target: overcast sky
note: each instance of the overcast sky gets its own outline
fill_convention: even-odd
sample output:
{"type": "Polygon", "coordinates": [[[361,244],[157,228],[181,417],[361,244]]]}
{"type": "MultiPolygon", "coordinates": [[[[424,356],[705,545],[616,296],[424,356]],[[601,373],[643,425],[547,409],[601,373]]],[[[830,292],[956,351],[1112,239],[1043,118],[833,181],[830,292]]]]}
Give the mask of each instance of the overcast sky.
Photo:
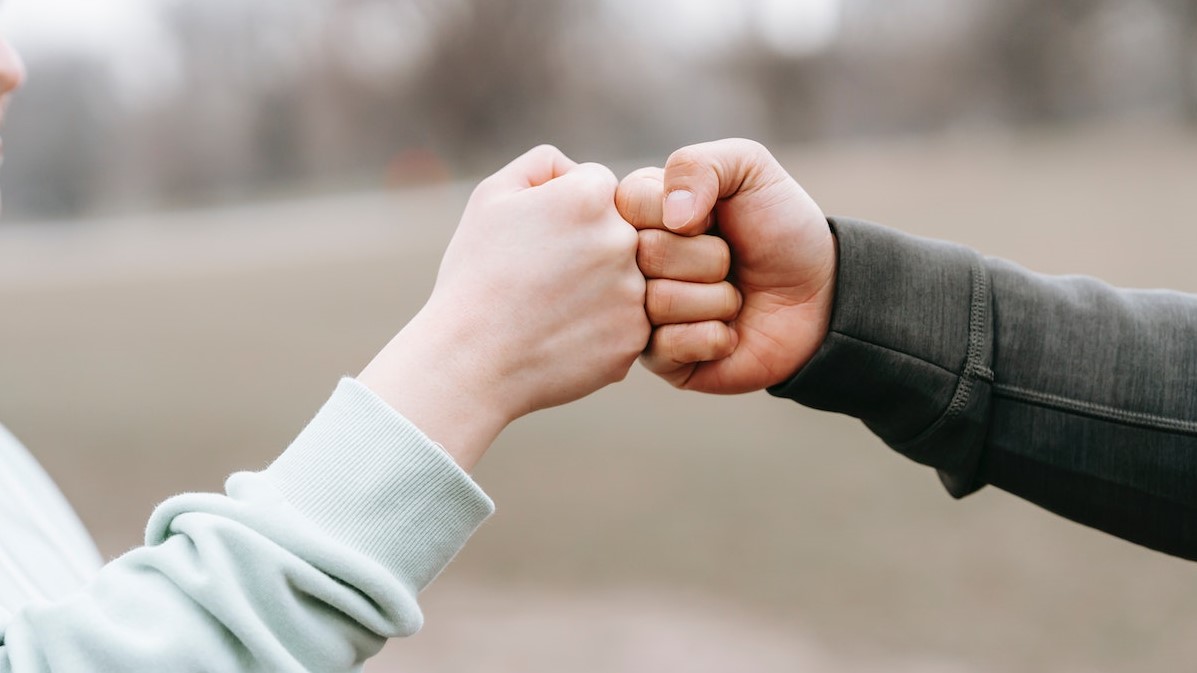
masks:
{"type": "Polygon", "coordinates": [[[147,9],[155,0],[5,0],[0,7],[0,30],[19,48],[34,49],[47,46],[75,48],[89,50],[106,49],[125,41],[143,38],[147,31],[154,31],[156,27],[147,9]]]}
{"type": "MultiPolygon", "coordinates": [[[[147,9],[157,0],[5,0],[0,6],[0,25],[3,31],[18,48],[33,49],[47,47],[80,49],[89,51],[117,49],[131,42],[158,40],[158,29],[147,9]]],[[[820,46],[833,35],[837,27],[838,0],[756,0],[758,26],[766,39],[775,47],[784,50],[802,51],[820,46]]],[[[728,16],[739,11],[724,0],[612,0],[613,4],[650,16],[660,26],[673,26],[679,39],[690,43],[696,36],[714,40],[728,29],[728,16]]]]}
{"type": "MultiPolygon", "coordinates": [[[[0,0],[0,32],[32,62],[39,53],[73,51],[104,60],[114,78],[115,95],[132,104],[167,96],[178,83],[178,57],[173,38],[158,21],[152,8],[159,0],[0,0]]],[[[647,30],[645,39],[665,42],[680,53],[726,45],[729,39],[750,31],[778,51],[795,55],[818,50],[832,40],[839,28],[839,0],[743,0],[730,4],[725,0],[606,0],[610,9],[624,16],[624,25],[647,30]]]]}

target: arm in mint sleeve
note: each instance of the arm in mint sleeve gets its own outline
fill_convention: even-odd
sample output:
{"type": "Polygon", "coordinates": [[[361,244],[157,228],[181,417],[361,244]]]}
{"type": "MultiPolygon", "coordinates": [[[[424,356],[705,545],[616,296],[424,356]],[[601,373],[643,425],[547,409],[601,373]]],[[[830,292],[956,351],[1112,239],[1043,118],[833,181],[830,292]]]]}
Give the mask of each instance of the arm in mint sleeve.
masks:
{"type": "Polygon", "coordinates": [[[227,494],[186,494],[169,499],[157,508],[148,525],[145,545],[109,563],[85,589],[56,603],[27,605],[0,628],[0,671],[7,673],[98,671],[353,671],[380,649],[388,637],[409,635],[419,628],[422,617],[415,597],[442,569],[492,510],[494,505],[448,455],[399,414],[357,381],[347,378],[288,450],[263,472],[234,474],[227,482],[227,494]]]}
{"type": "Polygon", "coordinates": [[[959,498],[989,483],[1079,522],[1170,554],[1197,560],[1197,296],[1174,292],[1117,289],[1087,277],[1047,277],[997,259],[987,259],[965,247],[913,237],[876,225],[842,219],[831,221],[840,249],[830,332],[814,356],[793,378],[770,388],[770,392],[812,407],[855,415],[892,448],[937,470],[950,493],[959,498]]]}
{"type": "Polygon", "coordinates": [[[573,401],[623,378],[646,344],[650,328],[645,311],[645,282],[636,265],[637,234],[613,206],[616,177],[600,165],[574,163],[555,148],[541,145],[478,184],[443,258],[434,289],[424,306],[353,380],[346,380],[293,444],[264,472],[233,474],[223,495],[190,493],[167,500],[152,515],[143,546],[106,565],[88,586],[57,601],[27,603],[0,619],[0,673],[161,672],[165,671],[264,672],[355,671],[391,637],[414,633],[421,620],[416,598],[491,511],[491,503],[466,474],[510,422],[536,410],[573,401]]]}

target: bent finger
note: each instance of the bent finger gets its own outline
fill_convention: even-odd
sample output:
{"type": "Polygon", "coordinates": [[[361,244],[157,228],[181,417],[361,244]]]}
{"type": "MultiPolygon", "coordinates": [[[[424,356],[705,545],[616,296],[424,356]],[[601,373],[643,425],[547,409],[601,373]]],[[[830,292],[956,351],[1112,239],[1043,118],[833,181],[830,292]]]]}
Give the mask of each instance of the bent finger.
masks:
{"type": "Polygon", "coordinates": [[[735,331],[726,323],[719,321],[706,321],[702,322],[665,325],[657,328],[653,332],[647,348],[640,358],[642,365],[651,372],[664,377],[685,367],[697,363],[719,360],[729,356],[734,352],[738,341],[735,331]]]}
{"type": "Polygon", "coordinates": [[[702,283],[714,283],[726,278],[730,269],[731,257],[729,246],[723,239],[713,235],[684,236],[657,229],[648,229],[639,232],[639,243],[637,251],[637,264],[646,278],[663,278],[702,283]]]}
{"type": "Polygon", "coordinates": [[[647,281],[645,306],[647,315],[654,326],[678,323],[693,323],[705,321],[731,321],[738,314],[742,301],[740,294],[736,288],[728,282],[706,283],[695,283],[664,279],[656,279],[647,281]]]}
{"type": "Polygon", "coordinates": [[[645,167],[628,174],[619,184],[615,197],[616,206],[621,216],[637,229],[664,228],[662,220],[663,182],[664,169],[657,167],[645,167]]]}

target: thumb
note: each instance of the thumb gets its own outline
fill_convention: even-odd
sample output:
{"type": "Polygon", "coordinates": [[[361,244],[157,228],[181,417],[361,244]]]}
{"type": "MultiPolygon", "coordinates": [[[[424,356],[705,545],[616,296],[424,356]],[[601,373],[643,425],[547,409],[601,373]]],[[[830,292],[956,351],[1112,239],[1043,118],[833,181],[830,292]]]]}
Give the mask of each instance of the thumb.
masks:
{"type": "Polygon", "coordinates": [[[754,141],[743,139],[726,139],[684,147],[674,152],[665,164],[663,181],[664,185],[663,222],[666,227],[680,234],[694,235],[704,232],[710,225],[709,216],[719,199],[726,199],[757,190],[786,177],[785,171],[764,146],[754,141]]]}

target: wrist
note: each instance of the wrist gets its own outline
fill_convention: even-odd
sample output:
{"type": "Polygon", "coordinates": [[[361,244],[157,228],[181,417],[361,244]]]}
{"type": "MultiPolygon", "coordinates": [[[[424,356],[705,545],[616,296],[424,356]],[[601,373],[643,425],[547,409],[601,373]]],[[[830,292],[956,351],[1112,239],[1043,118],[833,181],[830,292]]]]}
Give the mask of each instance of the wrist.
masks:
{"type": "Polygon", "coordinates": [[[486,369],[488,358],[482,355],[481,334],[458,327],[460,322],[449,319],[434,307],[426,306],[391,340],[359,374],[358,381],[369,388],[438,444],[465,470],[471,470],[502,430],[519,415],[509,406],[510,396],[497,388],[501,382],[486,369]]]}
{"type": "Polygon", "coordinates": [[[821,347],[829,334],[836,297],[837,276],[839,269],[839,258],[840,244],[834,228],[829,223],[830,253],[827,260],[824,283],[817,294],[815,304],[818,308],[818,328],[815,350],[821,347]]]}

